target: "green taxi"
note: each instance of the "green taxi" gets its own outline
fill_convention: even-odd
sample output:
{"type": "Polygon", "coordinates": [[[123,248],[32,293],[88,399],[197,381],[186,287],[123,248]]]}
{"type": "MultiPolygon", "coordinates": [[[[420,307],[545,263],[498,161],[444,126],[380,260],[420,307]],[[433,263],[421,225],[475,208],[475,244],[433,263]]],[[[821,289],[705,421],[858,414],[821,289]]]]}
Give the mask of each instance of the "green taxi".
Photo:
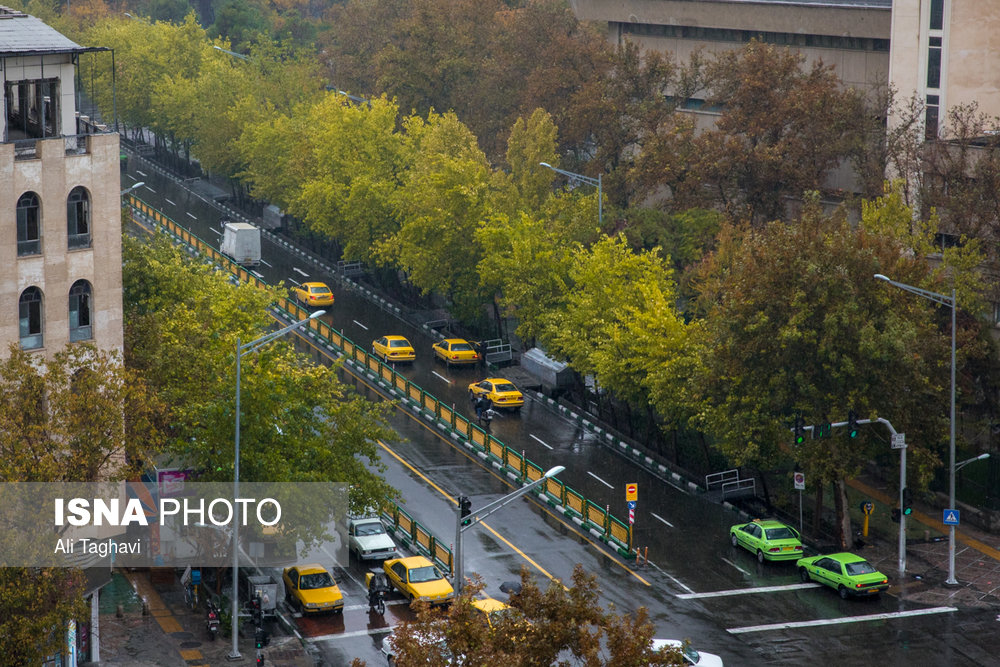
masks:
{"type": "Polygon", "coordinates": [[[813,581],[829,586],[837,590],[842,599],[846,599],[850,596],[861,596],[876,595],[889,587],[887,577],[876,569],[863,558],[854,554],[845,552],[799,559],[796,564],[799,570],[801,580],[805,583],[813,581]]]}
{"type": "Polygon", "coordinates": [[[794,528],[775,520],[764,520],[758,519],[749,523],[735,525],[730,528],[730,542],[735,547],[742,547],[756,554],[758,561],[762,563],[766,560],[775,561],[791,560],[801,558],[803,553],[800,535],[794,528]]]}

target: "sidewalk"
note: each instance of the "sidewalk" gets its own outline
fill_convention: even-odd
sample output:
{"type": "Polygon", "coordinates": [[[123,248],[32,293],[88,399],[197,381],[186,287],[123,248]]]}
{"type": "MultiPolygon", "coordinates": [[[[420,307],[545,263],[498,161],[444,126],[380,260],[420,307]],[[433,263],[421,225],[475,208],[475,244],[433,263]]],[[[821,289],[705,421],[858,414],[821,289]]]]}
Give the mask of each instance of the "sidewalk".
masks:
{"type": "MultiPolygon", "coordinates": [[[[128,579],[139,598],[146,600],[147,614],[132,604],[119,619],[114,613],[102,613],[100,619],[100,637],[101,665],[120,667],[204,667],[227,665],[254,665],[256,653],[252,637],[239,637],[239,649],[243,661],[229,661],[227,657],[232,648],[230,632],[225,632],[213,641],[209,639],[205,627],[205,614],[203,610],[195,612],[185,606],[181,586],[175,579],[169,587],[151,582],[149,571],[123,571],[123,575],[128,579]]],[[[272,631],[272,639],[263,652],[268,667],[314,667],[314,662],[295,636],[280,636],[272,631]]]]}
{"type": "Polygon", "coordinates": [[[911,601],[934,606],[954,606],[968,608],[1000,608],[1000,537],[980,530],[969,524],[956,526],[955,577],[960,585],[946,586],[949,565],[948,546],[948,527],[942,523],[942,511],[915,502],[913,513],[906,518],[907,539],[905,577],[899,578],[898,524],[891,521],[891,510],[899,505],[886,488],[868,480],[849,480],[848,497],[853,525],[860,535],[863,517],[860,507],[861,502],[870,501],[876,506],[870,520],[869,537],[859,537],[865,544],[854,552],[864,557],[882,572],[888,575],[892,584],[889,594],[911,601]]]}

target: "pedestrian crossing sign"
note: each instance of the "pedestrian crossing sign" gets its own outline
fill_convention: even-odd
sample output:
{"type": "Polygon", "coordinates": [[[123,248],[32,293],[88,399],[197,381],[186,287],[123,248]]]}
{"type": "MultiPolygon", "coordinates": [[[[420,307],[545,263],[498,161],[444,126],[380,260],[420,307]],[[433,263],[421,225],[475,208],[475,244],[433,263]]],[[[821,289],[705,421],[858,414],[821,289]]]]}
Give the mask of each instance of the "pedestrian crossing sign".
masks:
{"type": "Polygon", "coordinates": [[[943,510],[943,523],[946,525],[960,525],[960,510],[954,509],[947,509],[947,508],[943,510]]]}

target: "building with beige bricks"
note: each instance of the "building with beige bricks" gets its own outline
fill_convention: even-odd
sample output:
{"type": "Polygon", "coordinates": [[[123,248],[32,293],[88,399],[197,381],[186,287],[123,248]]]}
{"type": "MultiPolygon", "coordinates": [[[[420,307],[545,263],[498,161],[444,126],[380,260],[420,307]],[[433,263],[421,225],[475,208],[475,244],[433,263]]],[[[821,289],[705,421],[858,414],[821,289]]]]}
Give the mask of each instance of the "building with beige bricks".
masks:
{"type": "Polygon", "coordinates": [[[666,52],[683,62],[698,48],[708,52],[738,48],[752,39],[801,51],[808,64],[819,60],[834,67],[844,84],[864,89],[885,88],[891,84],[901,98],[916,96],[925,104],[926,136],[937,138],[948,108],[975,101],[988,116],[1000,116],[1000,69],[993,67],[1000,57],[1000,0],[569,0],[579,19],[606,22],[609,42],[620,44],[629,39],[645,49],[666,52]]]}
{"type": "Polygon", "coordinates": [[[70,344],[87,341],[107,350],[122,350],[123,340],[119,134],[78,114],[75,75],[80,56],[99,49],[81,47],[35,17],[0,5],[0,81],[3,87],[2,126],[0,133],[0,295],[0,311],[9,314],[0,318],[0,355],[13,343],[50,356],[70,344]]]}

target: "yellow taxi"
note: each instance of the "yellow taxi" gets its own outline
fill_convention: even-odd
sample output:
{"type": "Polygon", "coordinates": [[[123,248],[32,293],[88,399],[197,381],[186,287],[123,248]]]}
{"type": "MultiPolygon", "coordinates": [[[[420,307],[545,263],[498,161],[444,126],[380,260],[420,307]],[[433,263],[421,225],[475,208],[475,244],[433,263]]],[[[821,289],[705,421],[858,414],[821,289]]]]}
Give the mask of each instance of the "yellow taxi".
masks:
{"type": "Polygon", "coordinates": [[[330,288],[324,282],[306,282],[293,288],[292,291],[296,299],[301,303],[308,306],[331,306],[334,302],[334,296],[330,288]]]}
{"type": "Polygon", "coordinates": [[[480,359],[480,354],[473,345],[464,339],[456,338],[445,338],[433,344],[432,348],[436,357],[442,360],[449,366],[456,364],[476,364],[480,359]]]}
{"type": "Polygon", "coordinates": [[[506,614],[510,608],[505,602],[490,598],[472,600],[472,605],[476,610],[482,614],[485,621],[491,628],[494,628],[502,617],[506,614]]]}
{"type": "Polygon", "coordinates": [[[397,335],[387,335],[373,341],[372,346],[373,355],[380,357],[387,363],[395,362],[412,361],[415,359],[415,351],[411,344],[405,337],[397,335]]]}
{"type": "Polygon", "coordinates": [[[483,394],[492,401],[494,408],[508,408],[516,410],[522,407],[524,403],[523,395],[514,384],[503,378],[488,378],[479,382],[470,384],[468,387],[472,400],[483,394]]]}
{"type": "Polygon", "coordinates": [[[344,603],[343,596],[334,579],[328,571],[319,564],[307,564],[285,568],[282,577],[286,592],[286,601],[304,614],[331,611],[335,613],[343,612],[344,603]]]}
{"type": "Polygon", "coordinates": [[[432,605],[438,605],[451,603],[454,597],[454,589],[438,568],[428,559],[422,555],[383,561],[383,568],[392,586],[398,590],[410,601],[423,600],[432,605]]]}

